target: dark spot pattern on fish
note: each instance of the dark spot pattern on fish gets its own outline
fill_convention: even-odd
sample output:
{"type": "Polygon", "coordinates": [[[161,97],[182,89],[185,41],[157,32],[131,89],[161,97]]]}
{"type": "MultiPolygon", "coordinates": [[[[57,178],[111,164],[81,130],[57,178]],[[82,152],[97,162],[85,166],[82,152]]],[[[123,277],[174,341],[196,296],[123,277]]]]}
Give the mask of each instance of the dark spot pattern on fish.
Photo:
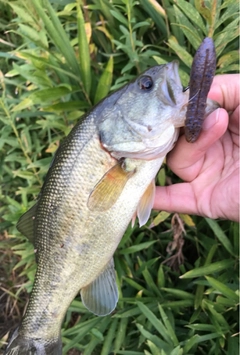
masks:
{"type": "Polygon", "coordinates": [[[205,114],[206,102],[208,93],[210,89],[215,72],[216,66],[216,55],[214,43],[212,38],[206,37],[203,41],[197,51],[193,60],[190,77],[190,83],[189,87],[190,91],[189,97],[189,101],[187,109],[185,125],[185,136],[187,141],[192,143],[196,141],[200,134],[205,114]]]}

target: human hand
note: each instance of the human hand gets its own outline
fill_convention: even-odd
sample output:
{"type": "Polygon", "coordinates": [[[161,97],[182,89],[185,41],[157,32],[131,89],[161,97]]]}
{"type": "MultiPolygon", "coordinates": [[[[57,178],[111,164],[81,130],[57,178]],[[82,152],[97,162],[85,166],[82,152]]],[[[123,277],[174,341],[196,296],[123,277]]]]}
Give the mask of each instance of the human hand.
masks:
{"type": "Polygon", "coordinates": [[[235,221],[239,221],[239,112],[240,114],[239,106],[240,102],[239,91],[240,75],[236,74],[231,74],[227,75],[220,75],[215,77],[208,96],[219,103],[222,108],[217,109],[205,119],[200,137],[195,143],[188,143],[185,139],[184,135],[180,136],[176,145],[172,151],[167,155],[167,163],[174,173],[186,182],[176,184],[164,187],[157,187],[154,204],[153,208],[167,211],[199,215],[211,218],[223,218],[235,221]]]}

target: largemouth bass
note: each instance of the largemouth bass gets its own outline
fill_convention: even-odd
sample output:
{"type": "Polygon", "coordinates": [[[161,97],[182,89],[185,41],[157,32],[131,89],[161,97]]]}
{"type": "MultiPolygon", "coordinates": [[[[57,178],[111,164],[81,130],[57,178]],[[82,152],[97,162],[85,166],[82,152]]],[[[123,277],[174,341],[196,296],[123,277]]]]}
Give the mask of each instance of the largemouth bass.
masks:
{"type": "MultiPolygon", "coordinates": [[[[178,137],[179,130],[184,124],[189,96],[188,90],[184,92],[178,73],[178,62],[173,62],[168,64],[156,66],[147,70],[136,79],[102,101],[76,125],[58,149],[47,175],[37,203],[20,218],[17,227],[23,234],[33,240],[36,249],[37,269],[33,288],[27,310],[21,325],[14,333],[6,351],[7,355],[13,354],[24,355],[34,354],[41,355],[58,355],[62,353],[60,335],[61,325],[68,307],[80,290],[83,303],[91,311],[97,315],[105,315],[111,313],[115,308],[118,298],[113,259],[113,255],[131,219],[138,215],[140,225],[145,224],[149,217],[153,203],[155,188],[154,179],[167,153],[172,149],[178,137]]],[[[217,107],[213,105],[212,110],[217,107]]]]}

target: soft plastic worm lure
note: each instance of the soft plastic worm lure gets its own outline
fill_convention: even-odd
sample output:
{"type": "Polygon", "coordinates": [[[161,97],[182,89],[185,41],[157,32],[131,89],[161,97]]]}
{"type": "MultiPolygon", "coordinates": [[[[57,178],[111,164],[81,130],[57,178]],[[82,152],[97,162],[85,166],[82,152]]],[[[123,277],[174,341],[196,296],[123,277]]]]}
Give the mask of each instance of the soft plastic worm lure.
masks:
{"type": "Polygon", "coordinates": [[[197,51],[193,60],[190,76],[190,81],[189,88],[190,92],[189,97],[189,101],[186,115],[185,128],[185,136],[187,141],[192,143],[196,141],[200,134],[205,114],[205,110],[208,92],[209,92],[213,79],[215,73],[216,65],[216,55],[214,43],[211,37],[206,37],[203,41],[197,51]]]}

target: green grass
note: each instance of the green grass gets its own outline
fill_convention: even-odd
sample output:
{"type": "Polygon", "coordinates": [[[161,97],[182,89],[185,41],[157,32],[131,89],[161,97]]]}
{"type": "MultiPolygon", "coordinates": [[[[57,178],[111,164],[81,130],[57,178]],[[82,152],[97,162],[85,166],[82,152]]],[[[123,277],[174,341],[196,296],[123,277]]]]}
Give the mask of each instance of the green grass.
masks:
{"type": "MultiPolygon", "coordinates": [[[[2,38],[0,56],[1,69],[0,128],[0,245],[1,253],[0,307],[4,314],[0,316],[1,326],[7,332],[23,311],[27,293],[31,290],[35,268],[33,247],[16,229],[17,220],[34,202],[38,194],[53,155],[61,141],[84,113],[112,90],[117,89],[148,67],[178,59],[180,63],[180,74],[183,85],[187,85],[193,56],[202,39],[209,35],[214,37],[217,55],[217,74],[238,72],[238,6],[236,1],[183,1],[117,0],[69,1],[11,0],[0,2],[1,10],[0,30],[2,38]],[[12,323],[6,324],[5,319],[13,319],[12,323]]],[[[166,213],[153,212],[148,226],[128,228],[115,254],[115,261],[120,298],[117,308],[113,315],[101,318],[95,317],[84,308],[79,297],[74,300],[65,317],[62,332],[64,354],[75,348],[77,354],[172,355],[189,354],[238,354],[238,286],[239,224],[228,221],[216,221],[194,216],[173,216],[166,213]],[[182,223],[186,231],[184,235],[182,223]]],[[[158,182],[163,184],[170,179],[174,183],[179,179],[164,165],[158,176],[158,182]]],[[[7,336],[2,336],[0,351],[5,347],[7,336]]]]}

